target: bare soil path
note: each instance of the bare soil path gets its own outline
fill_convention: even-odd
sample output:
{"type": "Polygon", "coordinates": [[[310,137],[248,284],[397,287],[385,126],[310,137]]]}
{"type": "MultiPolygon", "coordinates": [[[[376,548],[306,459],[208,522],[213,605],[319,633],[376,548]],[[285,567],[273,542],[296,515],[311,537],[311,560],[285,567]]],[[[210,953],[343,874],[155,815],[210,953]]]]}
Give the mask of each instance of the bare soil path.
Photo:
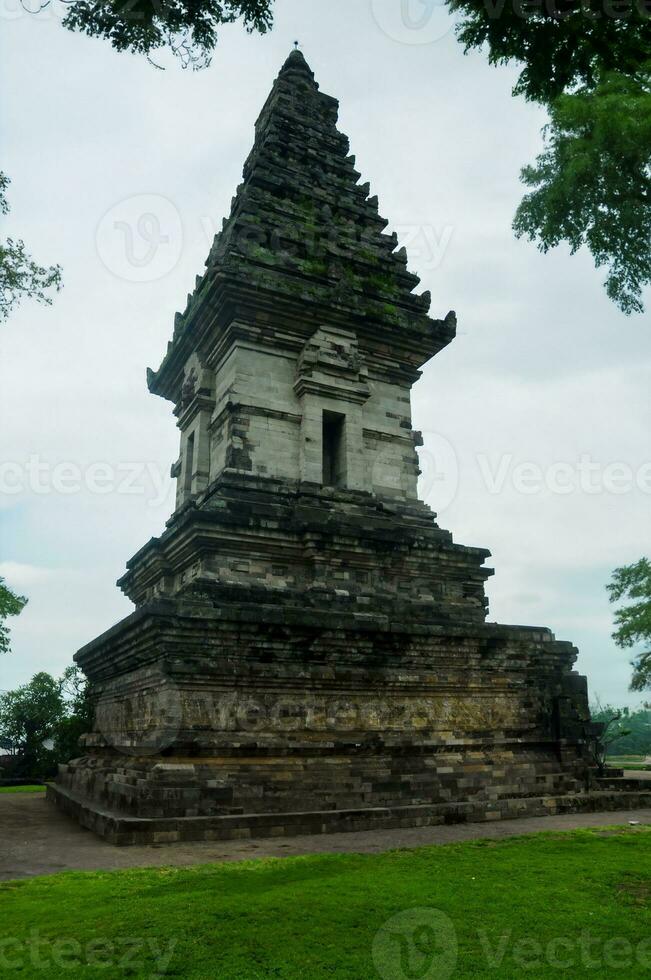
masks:
{"type": "Polygon", "coordinates": [[[173,865],[182,866],[223,861],[236,861],[262,857],[345,852],[376,853],[397,848],[415,847],[479,839],[496,839],[542,831],[556,831],[626,824],[631,820],[651,825],[651,809],[517,819],[494,822],[420,828],[228,842],[207,842],[119,847],[107,843],[59,812],[45,801],[45,793],[23,794],[0,794],[0,879],[21,878],[70,870],[102,870],[173,865]]]}

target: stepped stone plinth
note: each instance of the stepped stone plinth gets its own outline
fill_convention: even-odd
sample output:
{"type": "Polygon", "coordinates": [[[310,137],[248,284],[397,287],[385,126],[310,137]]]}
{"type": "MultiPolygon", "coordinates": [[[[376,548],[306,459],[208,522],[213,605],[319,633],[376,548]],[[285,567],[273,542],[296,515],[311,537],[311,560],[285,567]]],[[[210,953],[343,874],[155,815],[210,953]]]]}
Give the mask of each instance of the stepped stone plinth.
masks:
{"type": "Polygon", "coordinates": [[[79,758],[63,767],[49,795],[86,825],[116,842],[209,839],[416,825],[468,819],[487,819],[596,807],[586,681],[572,670],[577,650],[545,629],[487,624],[485,549],[457,545],[417,496],[419,433],[412,428],[410,396],[422,366],[455,337],[456,316],[429,317],[430,295],[413,292],[419,283],[354,165],[347,138],[336,129],[338,101],[321,93],[301,52],[294,51],[281,70],[256,125],[255,142],[231,208],[184,312],[176,315],[173,337],[159,370],[148,372],[149,389],[172,402],[180,431],[176,509],[163,534],[136,553],[119,585],[137,607],[130,615],[75,656],[92,683],[96,719],[79,758]]]}

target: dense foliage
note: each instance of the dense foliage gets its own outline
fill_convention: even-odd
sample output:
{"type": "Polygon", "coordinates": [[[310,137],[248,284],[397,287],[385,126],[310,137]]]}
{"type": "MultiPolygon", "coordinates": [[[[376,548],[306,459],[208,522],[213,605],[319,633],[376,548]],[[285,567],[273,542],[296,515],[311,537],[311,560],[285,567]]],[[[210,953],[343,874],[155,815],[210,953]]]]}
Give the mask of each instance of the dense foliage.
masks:
{"type": "Polygon", "coordinates": [[[9,774],[13,777],[30,778],[49,774],[54,764],[52,749],[47,745],[53,738],[64,713],[64,706],[60,686],[52,676],[45,672],[35,674],[30,682],[14,690],[0,695],[0,735],[3,745],[11,745],[15,761],[9,774]]]}
{"type": "Polygon", "coordinates": [[[649,35],[649,14],[641,3],[623,1],[607,3],[602,0],[560,0],[509,2],[505,0],[448,0],[448,5],[461,19],[456,33],[466,49],[486,47],[490,64],[502,64],[514,61],[523,66],[513,93],[544,104],[550,104],[560,95],[581,86],[593,88],[604,72],[615,71],[633,77],[651,54],[651,41],[649,35]]]}
{"type": "Polygon", "coordinates": [[[449,6],[462,17],[457,34],[467,49],[486,46],[491,64],[515,62],[523,66],[513,92],[548,107],[551,119],[545,131],[546,146],[534,165],[523,168],[522,181],[534,191],[524,196],[513,225],[517,235],[527,235],[544,252],[565,240],[573,252],[587,245],[598,267],[607,266],[606,291],[624,313],[643,312],[641,292],[651,281],[651,14],[642,3],[607,3],[602,0],[557,0],[553,3],[507,3],[503,0],[449,0],[449,6]]]}
{"type": "Polygon", "coordinates": [[[272,24],[271,0],[205,0],[199,3],[194,0],[133,0],[127,3],[117,3],[112,0],[81,0],[72,3],[63,23],[70,29],[106,39],[119,51],[128,50],[149,57],[160,48],[167,48],[180,58],[183,65],[198,68],[207,67],[218,38],[218,30],[221,26],[241,19],[247,31],[265,33],[272,24]]]}
{"type": "Polygon", "coordinates": [[[88,730],[91,717],[91,709],[84,678],[78,668],[70,666],[59,680],[44,672],[37,673],[30,682],[0,696],[0,744],[11,752],[12,764],[5,774],[11,778],[30,779],[43,779],[55,774],[58,763],[67,761],[79,753],[78,742],[79,736],[88,730]]]}
{"type": "Polygon", "coordinates": [[[588,246],[598,267],[607,266],[606,290],[610,298],[626,313],[644,311],[641,297],[642,287],[651,282],[651,66],[634,78],[615,71],[603,74],[593,87],[584,86],[571,94],[561,95],[550,106],[550,123],[545,129],[546,147],[533,166],[524,168],[521,179],[534,190],[525,196],[517,211],[514,223],[515,233],[536,241],[544,252],[565,240],[574,254],[583,244],[588,246]]]}
{"type": "Polygon", "coordinates": [[[614,618],[616,629],[613,635],[616,645],[623,649],[630,649],[641,643],[647,648],[635,655],[632,662],[633,670],[631,689],[640,691],[651,688],[651,562],[644,557],[634,564],[617,568],[613,573],[612,582],[607,586],[611,603],[621,602],[625,603],[616,610],[614,618]]]}

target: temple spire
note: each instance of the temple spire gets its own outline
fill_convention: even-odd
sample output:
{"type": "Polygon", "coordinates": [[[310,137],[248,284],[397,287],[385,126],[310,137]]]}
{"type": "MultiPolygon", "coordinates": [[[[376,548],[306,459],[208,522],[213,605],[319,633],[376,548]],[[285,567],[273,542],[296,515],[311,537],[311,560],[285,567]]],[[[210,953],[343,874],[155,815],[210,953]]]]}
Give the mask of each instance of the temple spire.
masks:
{"type": "Polygon", "coordinates": [[[312,80],[314,79],[314,74],[306,60],[302,52],[298,47],[298,41],[295,42],[296,47],[291,51],[279,73],[281,78],[289,73],[300,73],[307,76],[312,80]]]}
{"type": "Polygon", "coordinates": [[[254,145],[244,165],[243,178],[233,198],[230,213],[210,250],[205,272],[182,314],[176,320],[172,347],[159,371],[150,375],[151,390],[177,401],[183,366],[207,317],[220,310],[220,330],[229,331],[234,309],[241,312],[245,293],[254,304],[250,317],[295,321],[302,335],[327,322],[354,330],[361,342],[373,346],[390,343],[394,355],[408,375],[451,341],[456,331],[452,313],[442,320],[429,318],[430,292],[416,293],[420,278],[407,269],[407,251],[398,248],[397,235],[385,233],[388,222],[379,214],[378,199],[356,169],[348,139],[338,128],[338,100],[322,92],[300,48],[293,48],[284,63],[256,123],[254,145]]]}

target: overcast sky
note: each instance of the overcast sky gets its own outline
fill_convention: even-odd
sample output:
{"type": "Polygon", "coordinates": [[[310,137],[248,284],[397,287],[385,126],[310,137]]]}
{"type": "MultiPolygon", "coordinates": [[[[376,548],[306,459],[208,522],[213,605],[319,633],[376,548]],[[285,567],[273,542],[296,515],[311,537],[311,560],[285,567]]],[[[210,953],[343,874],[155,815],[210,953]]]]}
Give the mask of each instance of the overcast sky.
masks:
{"type": "Polygon", "coordinates": [[[341,100],[340,124],[384,214],[408,247],[411,267],[433,294],[433,316],[457,310],[460,336],[427,366],[414,392],[414,424],[424,432],[422,492],[459,543],[491,548],[496,575],[489,583],[490,620],[548,626],[580,647],[579,668],[602,701],[636,704],[643,698],[628,693],[629,656],[611,643],[612,614],[604,587],[614,567],[649,553],[651,497],[650,402],[651,333],[648,315],[626,318],[608,301],[588,253],[571,257],[564,247],[546,256],[511,234],[511,218],[522,194],[518,170],[538,153],[544,112],[510,95],[516,72],[489,67],[482,54],[464,55],[446,9],[415,2],[405,23],[395,0],[277,0],[274,30],[266,37],[248,36],[237,25],[224,30],[210,69],[193,74],[168,61],[163,72],[137,57],[114,53],[107,43],[64,31],[55,5],[36,17],[21,13],[18,0],[2,0],[1,82],[2,167],[12,178],[6,234],[23,237],[39,261],[61,263],[66,286],[49,309],[27,303],[0,329],[2,436],[0,574],[31,601],[13,625],[13,652],[0,663],[0,690],[25,682],[37,669],[60,673],[78,648],[132,610],[114,584],[129,557],[162,528],[174,505],[169,469],[179,450],[171,406],[146,390],[145,367],[159,365],[174,324],[230,202],[253,139],[253,123],[295,38],[299,40],[323,90],[341,100]]]}

